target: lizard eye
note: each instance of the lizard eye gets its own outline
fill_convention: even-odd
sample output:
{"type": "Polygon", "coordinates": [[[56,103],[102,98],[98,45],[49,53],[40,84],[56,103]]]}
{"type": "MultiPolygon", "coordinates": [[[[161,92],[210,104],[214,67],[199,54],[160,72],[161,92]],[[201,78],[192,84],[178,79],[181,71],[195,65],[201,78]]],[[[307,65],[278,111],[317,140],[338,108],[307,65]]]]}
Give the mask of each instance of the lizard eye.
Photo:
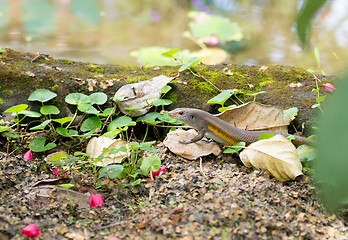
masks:
{"type": "Polygon", "coordinates": [[[183,115],[184,112],[180,111],[179,114],[179,115],[183,115]]]}

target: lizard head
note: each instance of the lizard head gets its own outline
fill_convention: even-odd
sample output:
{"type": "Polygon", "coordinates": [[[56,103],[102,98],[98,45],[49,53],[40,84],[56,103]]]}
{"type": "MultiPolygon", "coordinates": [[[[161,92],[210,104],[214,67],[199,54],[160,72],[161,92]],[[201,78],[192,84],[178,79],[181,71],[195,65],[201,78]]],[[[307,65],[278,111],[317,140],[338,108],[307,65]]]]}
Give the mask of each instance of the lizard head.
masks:
{"type": "Polygon", "coordinates": [[[201,121],[199,117],[199,112],[203,112],[202,110],[189,108],[178,108],[176,109],[171,111],[167,114],[171,117],[195,128],[200,128],[200,124],[199,124],[201,121]]]}

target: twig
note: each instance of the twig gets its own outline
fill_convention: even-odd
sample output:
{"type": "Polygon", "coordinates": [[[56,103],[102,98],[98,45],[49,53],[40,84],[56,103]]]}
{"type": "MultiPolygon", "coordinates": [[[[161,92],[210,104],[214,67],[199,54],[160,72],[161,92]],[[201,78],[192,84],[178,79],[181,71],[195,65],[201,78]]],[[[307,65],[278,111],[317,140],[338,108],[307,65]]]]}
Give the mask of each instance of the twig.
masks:
{"type": "Polygon", "coordinates": [[[191,70],[191,67],[190,69],[191,73],[196,76],[201,78],[207,82],[211,85],[217,90],[220,92],[222,91],[218,88],[218,87],[208,80],[202,76],[199,72],[195,73],[191,70]]]}
{"type": "Polygon", "coordinates": [[[202,165],[202,159],[200,156],[200,169],[202,174],[204,178],[207,178],[204,172],[202,165]]]}

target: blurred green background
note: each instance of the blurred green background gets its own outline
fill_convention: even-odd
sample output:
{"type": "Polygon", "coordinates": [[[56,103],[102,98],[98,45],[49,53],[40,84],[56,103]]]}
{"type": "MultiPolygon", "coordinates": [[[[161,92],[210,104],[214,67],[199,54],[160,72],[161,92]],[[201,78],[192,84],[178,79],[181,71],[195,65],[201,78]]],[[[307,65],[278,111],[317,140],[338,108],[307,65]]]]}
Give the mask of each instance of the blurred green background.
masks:
{"type": "MultiPolygon", "coordinates": [[[[313,58],[303,52],[296,39],[294,22],[297,12],[304,1],[300,0],[285,1],[275,0],[151,0],[142,1],[113,0],[0,0],[0,45],[19,50],[46,53],[57,58],[66,58],[96,63],[107,63],[125,65],[138,65],[145,64],[130,56],[131,52],[147,47],[156,46],[170,48],[187,49],[191,51],[197,51],[201,48],[193,41],[182,35],[189,30],[189,23],[192,19],[187,16],[190,11],[199,11],[223,17],[235,23],[241,28],[243,35],[243,40],[220,45],[229,55],[224,62],[242,64],[285,64],[306,68],[316,66],[313,58]]],[[[341,70],[348,53],[348,0],[333,0],[327,2],[327,7],[321,9],[313,19],[311,41],[312,47],[317,47],[320,53],[322,68],[326,74],[334,75],[341,70]]]]}

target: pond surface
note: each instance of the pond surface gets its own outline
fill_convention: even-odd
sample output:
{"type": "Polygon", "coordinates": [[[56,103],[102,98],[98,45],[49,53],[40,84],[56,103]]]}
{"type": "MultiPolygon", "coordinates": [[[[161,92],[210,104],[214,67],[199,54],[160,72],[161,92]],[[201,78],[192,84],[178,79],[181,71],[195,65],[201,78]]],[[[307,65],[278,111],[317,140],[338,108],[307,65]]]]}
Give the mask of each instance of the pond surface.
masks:
{"type": "MultiPolygon", "coordinates": [[[[0,0],[0,46],[5,46],[18,50],[45,53],[57,58],[67,58],[87,62],[126,65],[141,65],[136,58],[130,56],[131,52],[146,47],[155,46],[171,48],[188,49],[195,52],[201,48],[188,38],[183,37],[183,32],[190,30],[188,25],[191,20],[187,13],[193,10],[206,12],[225,17],[238,24],[244,34],[242,40],[229,45],[227,51],[230,54],[226,62],[241,64],[282,64],[302,67],[306,69],[310,67],[317,68],[314,59],[308,54],[303,52],[299,46],[294,35],[294,29],[293,20],[302,1],[246,0],[153,0],[139,1],[116,0],[0,0]]],[[[321,59],[321,66],[326,74],[335,75],[348,63],[348,0],[331,0],[324,9],[318,13],[314,22],[311,41],[313,46],[318,48],[321,59]]]]}

